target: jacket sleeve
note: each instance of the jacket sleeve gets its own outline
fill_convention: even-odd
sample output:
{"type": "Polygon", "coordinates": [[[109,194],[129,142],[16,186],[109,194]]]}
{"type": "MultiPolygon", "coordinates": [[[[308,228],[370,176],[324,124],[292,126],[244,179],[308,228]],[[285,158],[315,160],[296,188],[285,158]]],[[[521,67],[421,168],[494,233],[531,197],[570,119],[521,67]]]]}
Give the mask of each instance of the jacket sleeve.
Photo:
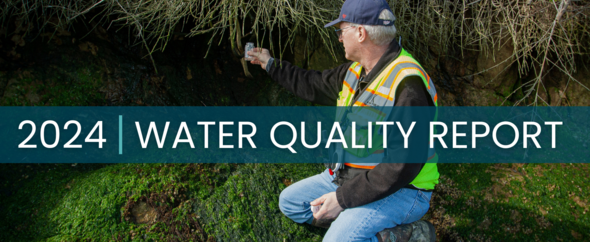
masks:
{"type": "Polygon", "coordinates": [[[278,82],[278,83],[289,91],[303,99],[321,105],[335,105],[347,70],[351,63],[347,63],[339,66],[333,69],[325,70],[323,72],[312,70],[306,70],[293,65],[286,61],[278,61],[278,59],[274,59],[273,63],[268,71],[272,79],[278,82]]]}
{"type": "MultiPolygon", "coordinates": [[[[434,113],[422,114],[408,108],[393,108],[388,121],[401,121],[403,127],[407,130],[413,120],[417,122],[409,137],[408,143],[409,147],[417,147],[410,149],[404,149],[404,138],[399,132],[397,125],[389,126],[387,132],[388,147],[383,161],[374,168],[358,175],[345,183],[336,190],[337,200],[342,208],[350,208],[364,205],[384,198],[396,192],[410,183],[419,173],[424,165],[415,161],[426,161],[428,153],[428,136],[429,122],[434,118],[434,113]]],[[[396,107],[409,106],[434,106],[421,78],[415,77],[408,77],[403,79],[396,92],[396,107]]]]}

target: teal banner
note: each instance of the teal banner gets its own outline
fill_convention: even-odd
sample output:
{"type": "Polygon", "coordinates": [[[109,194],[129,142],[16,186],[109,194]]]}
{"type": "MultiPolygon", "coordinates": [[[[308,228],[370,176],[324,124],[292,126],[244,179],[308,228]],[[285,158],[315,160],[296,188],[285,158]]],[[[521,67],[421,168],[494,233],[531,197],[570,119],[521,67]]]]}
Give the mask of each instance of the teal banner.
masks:
{"type": "MultiPolygon", "coordinates": [[[[438,155],[437,163],[586,163],[589,159],[588,139],[590,126],[583,117],[589,117],[590,107],[438,107],[402,107],[374,109],[370,108],[316,107],[0,107],[3,117],[0,121],[0,154],[2,163],[266,163],[323,163],[341,146],[346,152],[360,156],[375,153],[393,156],[401,149],[407,149],[411,152],[424,152],[426,146],[438,155]],[[416,140],[420,140],[420,145],[414,145],[416,140]]],[[[398,159],[392,162],[409,163],[424,163],[424,161],[398,159]]],[[[358,158],[357,162],[382,162],[358,158]]]]}

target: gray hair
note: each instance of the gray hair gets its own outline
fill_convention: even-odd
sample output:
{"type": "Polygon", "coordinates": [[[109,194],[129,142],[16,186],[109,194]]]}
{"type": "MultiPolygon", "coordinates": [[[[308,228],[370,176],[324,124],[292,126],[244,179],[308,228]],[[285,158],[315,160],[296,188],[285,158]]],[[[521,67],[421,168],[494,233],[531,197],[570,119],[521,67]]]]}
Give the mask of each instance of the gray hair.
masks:
{"type": "MultiPolygon", "coordinates": [[[[357,27],[358,26],[362,26],[366,30],[369,37],[373,43],[379,46],[386,45],[393,41],[397,31],[395,25],[388,26],[374,25],[360,25],[351,23],[351,26],[357,27]]],[[[384,20],[394,21],[396,19],[392,12],[386,9],[385,9],[379,14],[379,19],[384,20]]]]}

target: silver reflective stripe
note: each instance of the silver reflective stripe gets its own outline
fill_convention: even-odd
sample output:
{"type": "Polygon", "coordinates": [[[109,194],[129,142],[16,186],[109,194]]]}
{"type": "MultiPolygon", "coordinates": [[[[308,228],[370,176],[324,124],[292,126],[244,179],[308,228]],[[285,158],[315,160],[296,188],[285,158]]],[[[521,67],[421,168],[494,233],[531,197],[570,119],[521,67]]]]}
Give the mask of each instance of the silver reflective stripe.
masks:
{"type": "Polygon", "coordinates": [[[357,82],[356,75],[349,70],[346,75],[345,80],[350,86],[354,91],[356,88],[357,82]]]}
{"type": "MultiPolygon", "coordinates": [[[[358,83],[358,80],[356,76],[353,72],[350,71],[350,66],[345,77],[344,81],[348,83],[354,92],[355,90],[356,92],[356,87],[358,83]]],[[[356,68],[353,69],[360,74],[360,71],[362,66],[359,63],[356,68]]],[[[356,93],[351,93],[352,97],[350,98],[353,99],[355,94],[356,93]]]]}
{"type": "Polygon", "coordinates": [[[397,74],[401,69],[412,67],[420,69],[423,73],[425,73],[423,69],[418,65],[413,63],[399,63],[401,64],[397,64],[394,69],[388,77],[383,86],[388,87],[389,87],[392,85],[397,74]]]}
{"type": "Polygon", "coordinates": [[[390,91],[390,88],[388,87],[382,86],[376,91],[385,95],[388,95],[390,91]]]}
{"type": "MultiPolygon", "coordinates": [[[[387,99],[380,96],[374,95],[374,96],[373,100],[369,103],[366,104],[369,105],[376,107],[382,107],[389,106],[387,102],[390,102],[387,99]]],[[[382,112],[383,112],[383,110],[379,110],[382,112]]]]}
{"type": "Polygon", "coordinates": [[[427,81],[429,81],[430,90],[429,88],[428,91],[433,101],[434,104],[434,98],[436,94],[436,89],[434,85],[434,84],[431,79],[427,81]]]}

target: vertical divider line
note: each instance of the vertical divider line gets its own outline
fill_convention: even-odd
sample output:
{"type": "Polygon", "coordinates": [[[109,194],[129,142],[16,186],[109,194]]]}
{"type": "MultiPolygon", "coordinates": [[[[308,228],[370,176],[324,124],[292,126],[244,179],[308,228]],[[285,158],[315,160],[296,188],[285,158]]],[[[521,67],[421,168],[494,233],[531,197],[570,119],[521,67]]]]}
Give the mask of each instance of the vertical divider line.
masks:
{"type": "Polygon", "coordinates": [[[123,143],[122,142],[123,138],[122,131],[122,124],[123,116],[121,115],[119,115],[119,155],[122,155],[123,151],[123,146],[122,148],[123,143]]]}

